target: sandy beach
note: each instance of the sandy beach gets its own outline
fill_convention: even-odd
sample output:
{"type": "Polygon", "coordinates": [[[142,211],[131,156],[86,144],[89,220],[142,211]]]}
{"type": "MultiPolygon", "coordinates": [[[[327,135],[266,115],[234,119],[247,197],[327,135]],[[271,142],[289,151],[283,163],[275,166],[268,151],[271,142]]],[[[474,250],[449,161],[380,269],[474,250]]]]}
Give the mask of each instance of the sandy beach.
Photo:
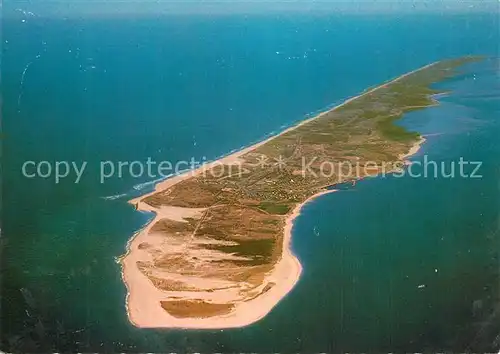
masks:
{"type": "MultiPolygon", "coordinates": [[[[225,164],[229,165],[239,161],[241,157],[278,136],[294,129],[335,110],[361,97],[369,94],[415,72],[434,65],[434,63],[413,71],[347,100],[341,104],[329,110],[285,130],[279,134],[270,138],[194,170],[172,177],[157,184],[154,191],[128,201],[136,206],[138,210],[156,213],[155,218],[144,228],[136,233],[128,242],[126,254],[121,258],[122,270],[122,277],[128,291],[126,305],[128,316],[130,320],[135,326],[143,328],[171,328],[216,329],[241,327],[254,323],[268,314],[293,288],[298,281],[302,272],[302,267],[299,261],[290,248],[294,220],[298,217],[303,206],[312,200],[336,190],[324,190],[312,196],[300,204],[291,212],[287,215],[284,230],[282,253],[280,260],[276,263],[272,271],[266,274],[264,284],[274,284],[271,288],[263,291],[259,295],[252,299],[234,303],[234,308],[230,313],[204,318],[180,318],[172,316],[159,306],[160,302],[172,296],[156,288],[151,282],[138,268],[136,264],[147,259],[147,254],[138,247],[144,243],[161,245],[165,238],[151,236],[150,232],[153,225],[161,219],[165,218],[178,221],[182,221],[184,217],[190,217],[202,213],[204,209],[193,209],[170,207],[155,208],[143,202],[145,198],[155,193],[163,191],[184,180],[197,175],[217,164],[225,164]]],[[[235,290],[229,290],[212,292],[208,291],[197,293],[196,299],[201,299],[211,302],[222,303],[236,297],[235,290]]],[[[400,156],[400,160],[405,160],[418,151],[426,139],[422,138],[413,145],[408,153],[400,156]]],[[[203,288],[204,284],[198,279],[184,279],[186,283],[193,282],[198,286],[203,288]]],[[[175,295],[181,298],[190,298],[188,292],[180,292],[175,295]]],[[[222,288],[225,284],[212,284],[222,288]]]]}
{"type": "Polygon", "coordinates": [[[406,163],[410,163],[406,160],[414,155],[421,149],[422,145],[426,142],[426,137],[425,139],[422,135],[419,140],[412,146],[408,152],[408,153],[400,155],[399,158],[399,159],[405,161],[406,163]]]}

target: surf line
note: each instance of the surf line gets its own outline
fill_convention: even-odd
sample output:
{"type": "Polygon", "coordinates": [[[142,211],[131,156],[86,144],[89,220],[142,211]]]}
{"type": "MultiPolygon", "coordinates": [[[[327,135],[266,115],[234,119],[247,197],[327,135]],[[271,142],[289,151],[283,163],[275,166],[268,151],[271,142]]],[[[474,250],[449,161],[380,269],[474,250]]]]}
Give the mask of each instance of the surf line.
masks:
{"type": "Polygon", "coordinates": [[[35,63],[34,62],[40,58],[42,56],[39,54],[37,55],[36,55],[35,59],[29,62],[25,67],[21,77],[20,86],[20,90],[17,104],[18,112],[22,111],[20,109],[21,101],[24,91],[24,86],[26,74],[31,65],[35,63]]]}

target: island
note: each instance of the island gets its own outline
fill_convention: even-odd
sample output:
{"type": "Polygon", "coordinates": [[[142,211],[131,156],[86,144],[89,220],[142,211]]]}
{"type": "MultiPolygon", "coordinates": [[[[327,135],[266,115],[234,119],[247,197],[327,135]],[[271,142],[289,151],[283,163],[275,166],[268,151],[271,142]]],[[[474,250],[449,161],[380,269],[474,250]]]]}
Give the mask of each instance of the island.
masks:
{"type": "Polygon", "coordinates": [[[122,277],[128,291],[126,303],[127,314],[132,324],[142,328],[172,328],[217,329],[240,327],[254,323],[268,314],[294,287],[302,272],[301,264],[290,248],[293,222],[306,202],[326,193],[332,193],[336,184],[401,170],[409,156],[417,151],[424,140],[422,136],[395,124],[405,113],[438,104],[432,96],[441,93],[430,86],[458,74],[458,67],[482,59],[478,57],[467,56],[433,63],[372,88],[328,111],[306,120],[271,138],[189,172],[175,176],[157,184],[154,191],[130,201],[138,210],[155,213],[154,219],[128,241],[126,254],[121,258],[122,277]]]}

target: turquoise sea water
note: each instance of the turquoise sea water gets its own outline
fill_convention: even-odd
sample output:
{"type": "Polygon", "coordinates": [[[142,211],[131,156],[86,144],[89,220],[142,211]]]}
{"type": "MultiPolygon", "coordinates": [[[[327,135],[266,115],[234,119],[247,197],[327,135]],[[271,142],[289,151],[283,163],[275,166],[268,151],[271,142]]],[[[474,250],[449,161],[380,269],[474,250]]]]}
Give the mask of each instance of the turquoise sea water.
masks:
{"type": "Polygon", "coordinates": [[[322,197],[307,205],[294,227],[293,248],[304,266],[304,274],[295,289],[265,319],[247,328],[219,331],[140,330],[129,324],[124,309],[125,290],[115,258],[124,252],[127,239],[151,218],[127,205],[126,199],[152,189],[152,178],[125,176],[99,183],[99,161],[124,161],[212,159],[248,145],[381,82],[436,60],[470,54],[498,55],[498,18],[494,14],[466,16],[381,16],[376,19],[364,16],[284,17],[178,17],[131,20],[124,19],[74,20],[46,19],[8,20],[4,23],[2,64],[3,118],[3,186],[1,276],[1,340],[3,350],[56,351],[171,351],[318,352],[486,350],[497,349],[498,320],[499,178],[499,94],[498,59],[467,67],[461,76],[439,85],[454,92],[439,99],[442,105],[409,114],[399,123],[430,137],[415,159],[422,160],[426,154],[437,161],[455,161],[462,157],[483,162],[481,179],[375,178],[358,183],[355,188],[322,197]],[[28,160],[89,162],[81,182],[75,185],[73,175],[56,185],[52,179],[27,179],[21,175],[21,165],[28,160]]]}

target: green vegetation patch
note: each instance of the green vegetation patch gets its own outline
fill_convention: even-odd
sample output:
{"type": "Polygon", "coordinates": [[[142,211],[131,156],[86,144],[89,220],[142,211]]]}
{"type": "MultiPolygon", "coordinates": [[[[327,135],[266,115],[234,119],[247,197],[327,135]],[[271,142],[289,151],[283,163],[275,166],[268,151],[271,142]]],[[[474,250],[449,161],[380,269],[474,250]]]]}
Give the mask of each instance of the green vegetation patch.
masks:
{"type": "Polygon", "coordinates": [[[419,138],[419,134],[415,132],[411,132],[400,126],[394,124],[394,121],[398,119],[398,117],[393,117],[392,119],[388,119],[378,122],[377,125],[378,129],[382,135],[388,139],[395,141],[407,142],[408,141],[415,141],[419,138]]]}

